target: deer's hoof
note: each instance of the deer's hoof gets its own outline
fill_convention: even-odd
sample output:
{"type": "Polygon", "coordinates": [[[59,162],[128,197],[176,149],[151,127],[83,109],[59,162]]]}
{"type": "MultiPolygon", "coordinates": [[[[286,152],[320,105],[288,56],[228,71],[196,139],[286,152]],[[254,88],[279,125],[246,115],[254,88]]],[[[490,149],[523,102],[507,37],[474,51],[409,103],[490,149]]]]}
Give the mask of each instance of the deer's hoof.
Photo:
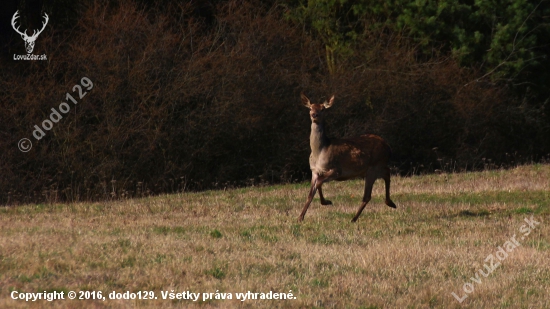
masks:
{"type": "Polygon", "coordinates": [[[392,208],[396,208],[396,205],[392,202],[394,201],[388,200],[384,203],[386,203],[386,205],[392,208]]]}
{"type": "Polygon", "coordinates": [[[321,201],[321,205],[326,205],[324,206],[328,205],[332,205],[332,202],[329,200],[323,200],[325,201],[321,201]]]}

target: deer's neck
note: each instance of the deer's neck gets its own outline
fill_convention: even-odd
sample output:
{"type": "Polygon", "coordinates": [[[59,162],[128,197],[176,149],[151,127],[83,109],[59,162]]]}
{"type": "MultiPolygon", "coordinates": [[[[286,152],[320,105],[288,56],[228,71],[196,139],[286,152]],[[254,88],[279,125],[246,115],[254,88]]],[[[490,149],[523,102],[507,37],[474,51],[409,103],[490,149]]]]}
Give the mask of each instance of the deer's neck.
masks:
{"type": "Polygon", "coordinates": [[[313,155],[316,156],[326,147],[330,144],[330,139],[326,136],[323,123],[313,123],[312,121],[311,129],[310,142],[311,150],[313,155]]]}

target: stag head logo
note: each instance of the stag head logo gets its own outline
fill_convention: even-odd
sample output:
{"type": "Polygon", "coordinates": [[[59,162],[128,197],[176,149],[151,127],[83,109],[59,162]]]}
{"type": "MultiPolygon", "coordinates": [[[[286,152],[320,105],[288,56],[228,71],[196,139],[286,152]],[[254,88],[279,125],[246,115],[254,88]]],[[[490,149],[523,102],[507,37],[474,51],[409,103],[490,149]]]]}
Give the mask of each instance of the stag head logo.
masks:
{"type": "Polygon", "coordinates": [[[16,27],[16,20],[19,16],[19,14],[17,10],[16,12],[13,16],[11,23],[13,28],[16,32],[20,34],[25,43],[25,47],[27,51],[28,54],[32,53],[33,50],[35,45],[35,41],[40,33],[43,31],[49,20],[48,14],[44,13],[44,17],[45,21],[43,22],[42,29],[38,31],[37,30],[33,30],[33,35],[29,37],[26,33],[27,29],[23,32],[19,31],[19,27],[16,27]]]}

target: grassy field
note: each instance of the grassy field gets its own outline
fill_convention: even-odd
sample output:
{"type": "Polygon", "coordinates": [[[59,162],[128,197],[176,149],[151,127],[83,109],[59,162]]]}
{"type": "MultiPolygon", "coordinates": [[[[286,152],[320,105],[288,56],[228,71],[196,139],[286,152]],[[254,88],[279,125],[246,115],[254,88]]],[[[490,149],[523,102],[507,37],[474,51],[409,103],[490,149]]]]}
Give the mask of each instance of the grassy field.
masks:
{"type": "MultiPolygon", "coordinates": [[[[297,184],[180,194],[104,203],[53,204],[0,207],[0,308],[46,307],[61,308],[155,308],[160,307],[241,308],[550,308],[550,165],[530,165],[507,170],[392,178],[392,198],[399,208],[393,210],[382,203],[383,181],[376,181],[372,200],[356,224],[350,222],[360,203],[363,187],[362,180],[324,185],[325,196],[333,202],[334,206],[320,206],[317,196],[301,225],[296,222],[306,197],[309,184],[297,184]],[[12,300],[13,292],[63,292],[66,299],[69,291],[101,291],[106,300],[78,300],[36,301],[12,300]],[[237,300],[237,293],[288,293],[292,290],[292,300],[237,300]],[[108,294],[113,293],[153,291],[156,300],[110,300],[108,294]],[[212,299],[203,301],[201,293],[198,300],[163,299],[166,293],[171,292],[212,293],[212,299]],[[492,272],[485,270],[491,262],[490,254],[496,267],[492,272]],[[510,246],[514,234],[518,246],[510,246]],[[460,298],[467,296],[461,304],[452,294],[460,298]],[[222,295],[232,300],[217,300],[222,295]],[[479,269],[484,271],[488,276],[479,275],[479,269]]],[[[152,294],[141,292],[142,298],[152,294]]]]}

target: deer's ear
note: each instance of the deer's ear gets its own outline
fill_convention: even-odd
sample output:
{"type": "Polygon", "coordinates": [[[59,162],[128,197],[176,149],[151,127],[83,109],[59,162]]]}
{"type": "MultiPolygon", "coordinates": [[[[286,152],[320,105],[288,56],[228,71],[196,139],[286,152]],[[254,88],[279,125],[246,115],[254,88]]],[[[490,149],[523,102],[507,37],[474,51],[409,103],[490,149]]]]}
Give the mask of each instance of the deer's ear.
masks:
{"type": "Polygon", "coordinates": [[[335,98],[334,94],[329,100],[328,103],[326,100],[323,104],[323,105],[325,108],[329,108],[333,105],[334,101],[334,96],[335,98]]]}
{"type": "Polygon", "coordinates": [[[311,103],[309,99],[302,91],[301,96],[300,94],[302,104],[306,107],[309,108],[311,107],[311,103]]]}

